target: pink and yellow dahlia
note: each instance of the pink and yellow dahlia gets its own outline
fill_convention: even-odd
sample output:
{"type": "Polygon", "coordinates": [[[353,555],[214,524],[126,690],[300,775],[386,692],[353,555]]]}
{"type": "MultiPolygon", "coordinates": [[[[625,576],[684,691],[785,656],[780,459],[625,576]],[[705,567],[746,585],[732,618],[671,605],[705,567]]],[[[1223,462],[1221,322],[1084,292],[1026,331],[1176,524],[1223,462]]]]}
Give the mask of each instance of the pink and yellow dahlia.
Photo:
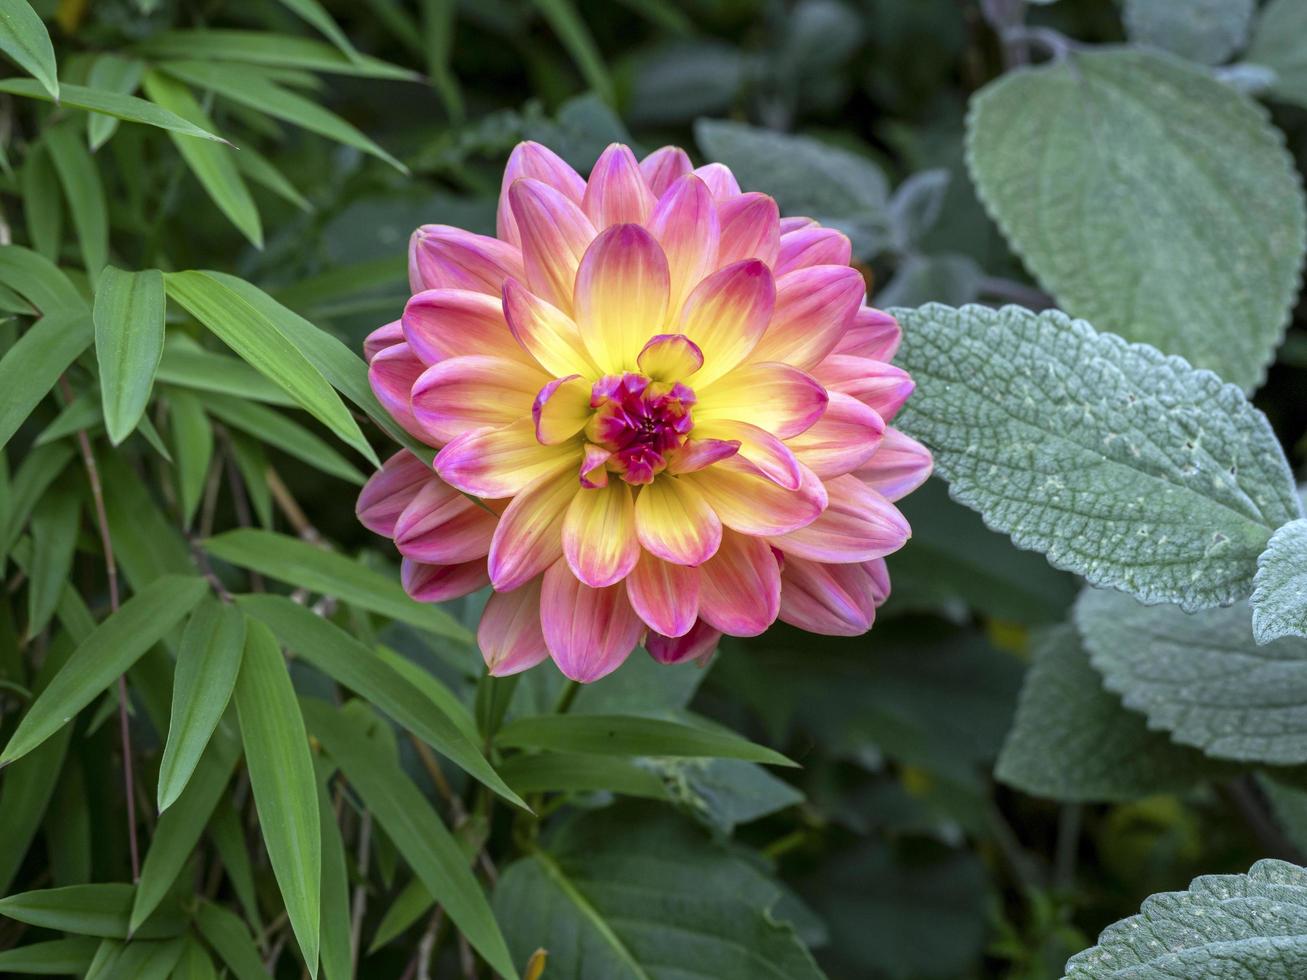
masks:
{"type": "Polygon", "coordinates": [[[566,676],[588,682],[612,672],[639,643],[664,664],[709,656],[722,635],[757,636],[777,619],[819,634],[856,635],[868,629],[890,589],[883,558],[903,545],[911,530],[893,503],[928,477],[932,459],[922,446],[887,425],[914,388],[907,373],[889,364],[901,336],[894,318],[864,305],[866,287],[844,235],[804,217],[781,217],[773,197],[743,191],[721,163],[695,169],[685,151],[667,146],[639,162],[627,146],[613,144],[601,155],[587,181],[543,145],[523,142],[508,159],[493,238],[442,225],[423,225],[412,236],[409,262],[412,296],[400,320],[376,330],[365,344],[377,398],[410,434],[438,450],[432,469],[404,450],[369,481],[357,503],[361,522],[399,547],[404,587],[417,600],[439,602],[492,585],[477,637],[491,674],[514,674],[551,656],[566,676]]]}

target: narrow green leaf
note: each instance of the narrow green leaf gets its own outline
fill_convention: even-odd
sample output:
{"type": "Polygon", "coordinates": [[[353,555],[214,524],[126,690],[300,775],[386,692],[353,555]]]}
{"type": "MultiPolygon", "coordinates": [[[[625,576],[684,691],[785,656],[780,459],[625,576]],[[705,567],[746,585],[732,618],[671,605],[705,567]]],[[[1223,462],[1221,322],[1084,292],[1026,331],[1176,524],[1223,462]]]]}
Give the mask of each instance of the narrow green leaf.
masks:
{"type": "Polygon", "coordinates": [[[207,539],[204,548],[215,557],[312,591],[332,596],[365,609],[467,644],[475,642],[472,633],[441,608],[410,599],[395,578],[370,569],[351,559],[289,536],[253,529],[238,529],[207,539]]]}
{"type": "MultiPolygon", "coordinates": [[[[139,85],[145,70],[145,63],[137,59],[124,57],[110,52],[96,56],[87,75],[88,87],[101,92],[110,92],[126,96],[132,96],[139,85]]],[[[93,152],[108,142],[118,127],[119,118],[101,113],[93,113],[87,116],[87,142],[93,152]]]]}
{"type": "Polygon", "coordinates": [[[0,528],[0,555],[4,555],[13,547],[37,502],[46,490],[63,471],[75,453],[74,448],[66,443],[57,443],[38,447],[28,453],[12,479],[10,485],[7,526],[0,528]]]}
{"type": "Polygon", "coordinates": [[[41,19],[26,0],[0,0],[0,50],[36,79],[52,99],[59,100],[60,92],[55,55],[49,35],[41,19]]]}
{"type": "Polygon", "coordinates": [[[612,103],[615,97],[614,87],[609,73],[591,33],[571,0],[532,0],[565,47],[590,86],[607,102],[612,103]]]}
{"type": "Polygon", "coordinates": [[[133,980],[167,980],[182,954],[185,943],[185,937],[178,936],[171,939],[159,941],[143,941],[135,939],[127,944],[115,962],[111,977],[129,977],[133,980]]]}
{"type": "Polygon", "coordinates": [[[366,482],[363,474],[328,443],[284,414],[241,399],[215,394],[205,394],[204,403],[208,414],[236,429],[243,431],[259,442],[280,450],[323,472],[359,486],[366,482]]]}
{"type": "Polygon", "coordinates": [[[81,391],[72,401],[65,405],[52,422],[44,428],[33,442],[33,446],[41,446],[75,434],[80,430],[86,430],[90,435],[98,432],[102,426],[102,413],[98,398],[94,391],[81,391]]]}
{"type": "Polygon", "coordinates": [[[212,947],[238,980],[267,980],[270,976],[264,968],[259,952],[248,929],[238,916],[217,904],[201,899],[194,917],[195,923],[204,939],[212,947]]]}
{"type": "Polygon", "coordinates": [[[433,85],[442,99],[448,114],[455,123],[461,123],[465,115],[464,101],[458,81],[450,67],[456,14],[456,0],[420,0],[419,7],[421,12],[422,32],[417,45],[424,49],[427,62],[427,71],[433,85]]]}
{"type": "Polygon", "coordinates": [[[502,975],[516,980],[517,973],[481,887],[468,867],[466,855],[424,796],[392,760],[370,749],[365,729],[348,716],[317,699],[304,699],[302,704],[311,729],[416,874],[476,950],[502,975]]]}
{"type": "Polygon", "coordinates": [[[249,777],[264,841],[296,939],[312,977],[318,973],[322,849],[316,783],[303,720],[284,659],[275,638],[265,625],[252,621],[247,624],[246,649],[234,693],[249,777]]]}
{"type": "Polygon", "coordinates": [[[259,30],[201,30],[166,31],[153,35],[141,43],[141,51],[155,58],[200,59],[235,62],[281,68],[293,68],[394,80],[417,81],[420,77],[417,73],[367,56],[349,57],[330,45],[314,39],[259,30]]]}
{"type": "MultiPolygon", "coordinates": [[[[60,105],[111,116],[121,120],[149,125],[174,133],[222,143],[227,141],[155,102],[118,93],[69,84],[61,86],[60,105]]],[[[48,101],[49,97],[38,84],[26,79],[0,79],[0,92],[48,101]]]]}
{"type": "Polygon", "coordinates": [[[640,765],[629,758],[561,752],[543,752],[531,754],[517,754],[500,765],[500,775],[520,793],[607,791],[631,796],[665,800],[668,796],[661,777],[653,770],[640,765]]]}
{"type": "Polygon", "coordinates": [[[377,655],[406,679],[434,704],[439,711],[447,715],[472,742],[479,743],[481,738],[476,721],[457,694],[427,670],[411,660],[385,646],[377,647],[377,655]]]}
{"type": "Polygon", "coordinates": [[[63,939],[28,944],[0,952],[0,970],[21,974],[63,975],[83,973],[91,962],[99,943],[96,939],[85,937],[70,937],[63,939]]]}
{"type": "Polygon", "coordinates": [[[89,316],[83,312],[61,310],[46,315],[34,323],[0,359],[0,447],[4,446],[54,385],[65,370],[92,343],[93,329],[89,316]]]}
{"type": "Polygon", "coordinates": [[[596,715],[544,715],[521,718],[506,724],[496,735],[495,742],[503,747],[532,748],[597,755],[706,757],[739,759],[784,766],[798,765],[772,749],[753,743],[727,731],[704,728],[667,720],[621,715],[596,715]]]}
{"type": "MultiPolygon", "coordinates": [[[[135,889],[132,885],[120,883],[80,885],[26,892],[0,899],[0,915],[38,927],[73,933],[78,935],[120,939],[128,936],[129,915],[135,889]]],[[[175,907],[164,907],[132,935],[139,939],[170,938],[182,932],[186,924],[185,918],[175,907]]]]}
{"type": "Polygon", "coordinates": [[[1253,631],[1257,643],[1264,644],[1280,637],[1294,635],[1307,638],[1307,519],[1299,519],[1282,526],[1272,536],[1266,549],[1258,560],[1258,569],[1254,579],[1254,591],[1251,598],[1253,631]]]}
{"type": "Polygon", "coordinates": [[[263,923],[259,908],[253,868],[240,815],[227,797],[222,797],[218,801],[209,822],[209,833],[230,882],[248,922],[257,934],[263,931],[263,923]]]}
{"type": "Polygon", "coordinates": [[[316,29],[335,45],[340,51],[353,61],[357,56],[357,51],[346,35],[317,0],[279,0],[283,5],[316,29]]]}
{"type": "Polygon", "coordinates": [[[173,971],[171,980],[217,980],[217,972],[212,960],[202,944],[188,935],[181,955],[173,971]]]}
{"type": "Polygon", "coordinates": [[[94,305],[96,355],[99,367],[104,417],[110,440],[116,447],[134,430],[148,403],[156,371],[162,356],[165,325],[165,295],[162,275],[157,269],[131,273],[108,266],[97,284],[94,305]]]}
{"type": "Polygon", "coordinates": [[[239,610],[207,596],[196,608],[188,623],[178,650],[167,742],[160,765],[158,792],[159,811],[166,811],[186,786],[229,702],[240,667],[245,641],[245,619],[239,610]]]}
{"type": "Polygon", "coordinates": [[[516,805],[525,806],[488,763],[477,746],[460,725],[369,648],[338,627],[304,607],[282,596],[259,594],[239,597],[240,608],[270,627],[282,643],[347,688],[354,691],[464,769],[475,778],[516,805]]]}
{"type": "Polygon", "coordinates": [[[276,324],[217,278],[202,271],[170,273],[164,277],[169,295],[250,364],[290,393],[302,407],[349,444],[371,459],[375,457],[352,416],[322,374],[276,324]]]}
{"type": "Polygon", "coordinates": [[[335,809],[332,804],[325,781],[318,781],[319,818],[322,832],[321,961],[326,980],[353,980],[351,910],[346,855],[335,809]]]}
{"type": "Polygon", "coordinates": [[[271,530],[274,525],[271,494],[268,478],[269,464],[261,442],[239,431],[231,430],[228,434],[234,459],[259,524],[265,529],[271,530]]]}
{"type": "Polygon", "coordinates": [[[23,210],[30,242],[35,251],[52,262],[57,262],[62,242],[63,220],[63,205],[57,176],[44,142],[33,143],[24,160],[20,176],[23,210]]]}
{"type": "Polygon", "coordinates": [[[53,262],[37,253],[17,245],[0,245],[0,282],[12,288],[32,304],[39,312],[47,314],[59,311],[89,312],[89,305],[69,279],[53,262]]]}
{"type": "Polygon", "coordinates": [[[133,588],[138,591],[158,578],[169,574],[188,576],[195,571],[189,545],[174,523],[166,518],[150,494],[147,486],[119,453],[105,453],[97,457],[104,487],[106,507],[116,557],[133,588]]]}
{"type": "Polygon", "coordinates": [[[27,754],[64,726],[170,630],[196,604],[208,588],[203,579],[169,575],[159,579],[140,591],[100,625],[78,648],[23,717],[0,758],[0,766],[12,762],[27,754]]]}
{"type": "Polygon", "coordinates": [[[86,271],[93,287],[108,260],[108,222],[106,201],[98,170],[87,148],[72,125],[62,125],[48,129],[45,134],[45,142],[66,199],[86,271]]]}
{"type": "Polygon", "coordinates": [[[204,492],[214,450],[214,438],[213,431],[200,399],[190,392],[178,390],[169,393],[170,426],[177,463],[177,473],[183,525],[190,528],[204,492]]]}
{"type": "Polygon", "coordinates": [[[90,883],[92,876],[92,842],[91,811],[84,770],[80,756],[73,754],[66,759],[43,825],[52,883],[56,886],[90,883]]]}
{"type": "Polygon", "coordinates": [[[413,878],[391,903],[377,927],[368,949],[369,954],[382,947],[412,926],[420,917],[434,905],[434,900],[428,890],[419,878],[413,878]]]}
{"type": "MultiPolygon", "coordinates": [[[[245,237],[258,248],[262,248],[263,240],[262,226],[257,208],[232,158],[233,148],[182,138],[178,135],[170,134],[176,147],[194,175],[211,199],[245,237]]],[[[154,101],[179,117],[192,121],[192,126],[209,128],[213,125],[192,94],[185,86],[152,69],[143,78],[146,91],[154,101]]]]}
{"type": "Polygon", "coordinates": [[[183,387],[284,406],[292,406],[296,403],[285,391],[239,359],[203,349],[192,343],[170,338],[166,341],[157,374],[158,380],[183,387]]]}
{"type": "Polygon", "coordinates": [[[76,487],[65,485],[56,487],[42,496],[32,514],[32,533],[33,553],[29,576],[27,637],[33,637],[40,633],[48,624],[70,575],[80,520],[80,496],[76,487]]]}
{"type": "Polygon", "coordinates": [[[306,213],[314,210],[313,206],[299,191],[292,182],[265,157],[248,147],[244,147],[234,157],[237,168],[252,181],[263,186],[306,213]]]}

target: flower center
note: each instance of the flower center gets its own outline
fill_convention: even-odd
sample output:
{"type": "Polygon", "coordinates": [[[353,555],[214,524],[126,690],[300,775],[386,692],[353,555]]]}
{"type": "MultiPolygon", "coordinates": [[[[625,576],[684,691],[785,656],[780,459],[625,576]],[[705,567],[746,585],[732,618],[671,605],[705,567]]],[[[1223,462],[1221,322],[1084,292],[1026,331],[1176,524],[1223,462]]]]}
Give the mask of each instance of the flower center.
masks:
{"type": "Polygon", "coordinates": [[[586,429],[587,439],[612,453],[607,468],[630,484],[647,484],[666,467],[669,454],[680,448],[693,427],[691,408],[696,400],[693,390],[681,383],[656,382],[642,374],[630,372],[601,378],[592,387],[591,406],[596,410],[586,429]]]}

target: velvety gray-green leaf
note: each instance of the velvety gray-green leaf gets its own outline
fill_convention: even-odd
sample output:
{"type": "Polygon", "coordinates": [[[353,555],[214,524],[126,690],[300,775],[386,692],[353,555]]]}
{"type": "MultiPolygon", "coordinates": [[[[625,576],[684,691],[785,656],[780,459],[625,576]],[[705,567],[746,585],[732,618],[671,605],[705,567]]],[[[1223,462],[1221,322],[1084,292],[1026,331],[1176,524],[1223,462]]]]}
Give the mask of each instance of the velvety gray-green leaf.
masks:
{"type": "Polygon", "coordinates": [[[661,719],[616,715],[543,715],[520,718],[502,727],[494,739],[502,747],[533,748],[589,754],[629,756],[679,756],[741,759],[783,766],[797,765],[774,750],[758,745],[730,732],[661,719]]]}
{"type": "Polygon", "coordinates": [[[26,0],[0,0],[0,50],[36,79],[51,98],[60,98],[60,85],[57,75],[57,64],[51,40],[43,22],[26,0]]]}
{"type": "Polygon", "coordinates": [[[153,270],[131,273],[108,266],[97,284],[93,313],[97,361],[99,366],[104,418],[111,442],[117,446],[130,434],[145,411],[163,349],[166,304],[162,272],[153,270]]]}
{"type": "Polygon", "coordinates": [[[1074,51],[1067,59],[1005,75],[975,96],[968,121],[968,162],[981,199],[1032,272],[1068,312],[1132,340],[1147,342],[1213,371],[1246,390],[1256,387],[1282,338],[1295,295],[1307,236],[1307,214],[1300,181],[1281,137],[1262,108],[1199,68],[1162,54],[1131,49],[1074,51]]]}
{"type": "Polygon", "coordinates": [[[1285,636],[1307,637],[1307,520],[1299,519],[1288,523],[1277,530],[1271,538],[1265,551],[1259,558],[1251,601],[1254,638],[1260,645],[1285,636]]]}
{"type": "Polygon", "coordinates": [[[4,446],[55,384],[66,369],[92,343],[93,329],[89,315],[83,312],[60,310],[44,316],[30,327],[0,359],[0,449],[4,446]]]}
{"type": "Polygon", "coordinates": [[[1214,65],[1222,63],[1242,47],[1247,38],[1256,6],[1256,0],[1125,0],[1123,17],[1130,41],[1159,48],[1201,64],[1214,65]]]}
{"type": "Polygon", "coordinates": [[[1273,69],[1275,77],[1271,87],[1272,95],[1279,100],[1301,106],[1307,106],[1307,46],[1302,43],[1303,36],[1307,36],[1307,0],[1271,0],[1262,9],[1253,33],[1253,38],[1245,57],[1247,61],[1273,69]]]}
{"type": "Polygon", "coordinates": [[[912,373],[918,389],[896,423],[929,446],[954,499],[980,512],[990,527],[1007,533],[1019,547],[1043,552],[1054,566],[1079,573],[1095,585],[1121,588],[1149,602],[1177,602],[1189,610],[1231,602],[1249,595],[1257,559],[1276,527],[1301,515],[1301,507],[1282,450],[1265,417],[1232,385],[1145,345],[1130,344],[1053,310],[1037,315],[1019,308],[945,307],[934,304],[899,312],[906,340],[897,360],[912,373]]]}

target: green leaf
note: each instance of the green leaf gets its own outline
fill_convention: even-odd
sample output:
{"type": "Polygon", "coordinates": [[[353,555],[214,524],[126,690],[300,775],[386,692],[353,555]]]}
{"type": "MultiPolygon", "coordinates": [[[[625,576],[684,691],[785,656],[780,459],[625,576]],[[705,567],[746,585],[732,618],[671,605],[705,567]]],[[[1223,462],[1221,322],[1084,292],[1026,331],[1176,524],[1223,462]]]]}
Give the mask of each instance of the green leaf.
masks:
{"type": "Polygon", "coordinates": [[[165,278],[168,294],[245,360],[271,380],[282,386],[301,406],[346,442],[374,461],[375,456],[348,410],[320,372],[276,324],[217,278],[202,271],[169,273],[165,278]]]}
{"type": "Polygon", "coordinates": [[[107,207],[98,169],[73,126],[63,125],[48,129],[45,134],[45,143],[66,199],[86,271],[93,287],[108,260],[108,226],[107,207]]]}
{"type": "Polygon", "coordinates": [[[105,490],[105,503],[116,557],[133,588],[139,590],[161,576],[194,574],[194,565],[189,546],[176,526],[164,516],[135,470],[130,467],[121,453],[104,453],[97,458],[105,490]]]}
{"type": "Polygon", "coordinates": [[[261,442],[235,430],[228,433],[232,455],[259,523],[265,529],[272,529],[274,524],[271,494],[267,479],[270,465],[261,442]]]}
{"type": "MultiPolygon", "coordinates": [[[[88,87],[103,92],[107,91],[131,97],[139,85],[145,70],[145,62],[111,53],[99,54],[92,63],[87,76],[88,87]]],[[[97,113],[87,116],[87,142],[93,152],[108,142],[117,129],[119,120],[113,116],[97,113]]]]}
{"type": "Polygon", "coordinates": [[[217,972],[209,955],[202,945],[189,935],[185,941],[185,945],[172,975],[172,980],[217,980],[217,972]]]}
{"type": "Polygon", "coordinates": [[[888,241],[888,181],[879,167],[871,160],[859,154],[806,137],[785,134],[732,121],[701,119],[695,125],[695,139],[708,158],[729,165],[745,191],[762,191],[775,197],[784,216],[805,215],[849,234],[858,257],[869,258],[880,252],[888,241]]]}
{"type": "Polygon", "coordinates": [[[1307,29],[1307,3],[1302,0],[1272,0],[1261,10],[1246,57],[1246,61],[1271,68],[1276,76],[1270,90],[1278,100],[1307,107],[1307,47],[1300,42],[1307,29]]]}
{"type": "Polygon", "coordinates": [[[92,339],[92,326],[87,313],[61,310],[46,315],[32,325],[0,359],[0,449],[4,446],[54,385],[65,370],[90,344],[92,339]]]}
{"type": "Polygon", "coordinates": [[[1245,875],[1205,875],[1194,880],[1187,891],[1154,895],[1145,900],[1139,914],[1110,925],[1100,934],[1097,945],[1072,957],[1065,968],[1068,980],[1161,976],[1182,977],[1249,976],[1264,980],[1292,980],[1307,973],[1307,939],[1300,924],[1307,913],[1307,871],[1280,860],[1261,860],[1245,875]]]}
{"type": "Polygon", "coordinates": [[[607,102],[612,103],[615,98],[614,86],[601,54],[584,20],[571,0],[533,0],[534,4],[547,21],[566,49],[591,88],[607,102]]]}
{"type": "Polygon", "coordinates": [[[75,755],[66,759],[48,809],[43,828],[53,885],[60,886],[88,883],[92,877],[92,840],[91,813],[83,764],[79,756],[75,755]]]}
{"type": "Polygon", "coordinates": [[[188,623],[178,650],[167,742],[160,765],[158,788],[159,811],[166,811],[185,788],[213,733],[227,708],[240,668],[245,641],[245,619],[239,610],[207,597],[197,606],[188,623]]]}
{"type": "Polygon", "coordinates": [[[213,431],[200,399],[190,392],[173,390],[169,396],[170,425],[174,450],[177,461],[177,473],[183,526],[190,527],[203,495],[212,460],[214,445],[213,431]]]}
{"type": "Polygon", "coordinates": [[[165,325],[165,298],[163,276],[157,269],[131,273],[108,266],[97,284],[94,306],[95,339],[106,428],[112,443],[117,446],[134,430],[148,404],[156,372],[162,356],[165,325]]]}
{"type": "Polygon", "coordinates": [[[226,394],[238,399],[246,399],[284,406],[292,406],[296,403],[285,391],[239,359],[177,342],[170,338],[165,344],[157,375],[159,381],[191,389],[226,394]]]}
{"type": "Polygon", "coordinates": [[[533,754],[518,754],[506,760],[500,767],[500,774],[518,793],[608,791],[630,796],[666,800],[668,795],[660,776],[648,767],[628,758],[565,752],[542,752],[533,754]]]}
{"type": "Polygon", "coordinates": [[[238,980],[266,980],[271,976],[264,968],[259,952],[246,926],[239,917],[222,907],[202,898],[195,913],[195,923],[204,939],[212,947],[238,980]]]}
{"type": "Polygon", "coordinates": [[[730,732],[659,719],[617,715],[544,715],[521,718],[506,724],[496,735],[495,742],[502,747],[533,748],[588,754],[630,756],[672,756],[740,759],[784,766],[796,766],[794,762],[771,749],[752,743],[730,732]]]}
{"type": "Polygon", "coordinates": [[[248,922],[256,933],[262,932],[263,924],[258,903],[253,867],[248,848],[241,816],[227,797],[221,797],[209,821],[208,831],[224,869],[248,922]]]}
{"type": "Polygon", "coordinates": [[[73,448],[66,443],[58,443],[47,446],[37,446],[27,454],[16,474],[10,479],[6,523],[0,526],[0,560],[4,557],[17,540],[38,500],[54,480],[58,477],[74,454],[73,448]]]}
{"type": "Polygon", "coordinates": [[[934,450],[937,469],[956,500],[979,511],[991,528],[1008,533],[1018,547],[1043,552],[1054,566],[1084,575],[1092,584],[1124,589],[1148,602],[1173,601],[1190,610],[1235,601],[1250,592],[1256,559],[1277,526],[1302,514],[1282,451],[1267,421],[1234,386],[1144,345],[1131,345],[1053,310],[1037,315],[1013,306],[998,311],[972,305],[958,310],[933,304],[899,313],[906,341],[897,361],[912,373],[918,389],[896,423],[934,450]]]}
{"type": "Polygon", "coordinates": [[[134,980],[167,980],[181,956],[185,945],[185,938],[179,936],[165,941],[144,941],[134,940],[128,943],[114,962],[112,977],[130,977],[134,980]]]}
{"type": "Polygon", "coordinates": [[[1189,614],[1174,606],[1145,606],[1119,593],[1088,590],[1076,604],[1075,619],[1086,649],[1109,689],[1120,694],[1126,707],[1146,714],[1150,728],[1168,730],[1174,742],[1195,747],[1215,758],[1289,765],[1307,762],[1307,640],[1287,637],[1260,647],[1253,641],[1248,603],[1189,614]]]}
{"type": "Polygon", "coordinates": [[[377,157],[407,175],[408,168],[348,122],[313,101],[277,84],[255,68],[235,73],[225,66],[199,61],[165,62],[160,69],[187,84],[208,90],[217,95],[259,112],[285,121],[377,157]]]}
{"type": "Polygon", "coordinates": [[[20,177],[24,215],[29,239],[36,252],[51,262],[57,262],[62,242],[63,220],[63,206],[57,177],[44,142],[33,143],[24,161],[20,177]]]}
{"type": "Polygon", "coordinates": [[[1213,370],[1244,389],[1256,388],[1282,337],[1297,290],[1307,235],[1307,209],[1291,157],[1264,110],[1202,69],[1155,52],[1079,49],[1058,62],[1005,75],[975,96],[968,121],[968,162],[981,199],[1034,275],[1068,313],[1213,370]]]}
{"type": "Polygon", "coordinates": [[[299,191],[292,182],[265,157],[248,147],[244,147],[234,156],[234,162],[244,176],[268,189],[301,210],[310,213],[314,210],[313,206],[299,191]]]}
{"type": "Polygon", "coordinates": [[[475,641],[473,635],[447,612],[431,604],[420,603],[407,596],[396,578],[375,571],[351,559],[289,536],[253,529],[239,529],[206,540],[203,547],[214,557],[315,592],[328,595],[376,613],[469,645],[475,641]]]}
{"type": "MultiPolygon", "coordinates": [[[[60,105],[106,115],[125,121],[149,125],[179,134],[222,143],[227,142],[207,129],[199,126],[166,107],[144,99],[109,91],[68,84],[63,84],[60,91],[60,105]]],[[[25,79],[0,79],[0,92],[48,101],[50,96],[36,83],[25,79]]]]}
{"type": "Polygon", "coordinates": [[[303,708],[313,732],[424,885],[471,944],[499,974],[516,980],[517,974],[482,889],[468,867],[466,855],[417,787],[405,776],[394,761],[370,749],[365,727],[320,700],[304,699],[303,708]]]}
{"type": "Polygon", "coordinates": [[[417,81],[420,77],[417,73],[364,55],[351,58],[329,45],[314,39],[259,30],[179,30],[157,33],[141,43],[141,51],[155,58],[208,59],[283,68],[293,68],[394,80],[417,81]]]}
{"type": "Polygon", "coordinates": [[[80,645],[23,717],[0,758],[0,767],[23,757],[60,729],[131,666],[193,608],[208,588],[204,580],[196,577],[168,575],[158,579],[140,591],[101,624],[80,645]]]}
{"type": "Polygon", "coordinates": [[[490,788],[518,806],[526,806],[505,784],[458,722],[427,697],[370,648],[309,609],[286,598],[272,595],[249,595],[238,598],[240,608],[272,629],[282,643],[345,687],[351,689],[490,788]]]}
{"type": "MultiPolygon", "coordinates": [[[[232,158],[233,148],[171,136],[174,144],[196,178],[214,203],[241,233],[259,249],[263,244],[262,226],[257,208],[232,158]]],[[[212,128],[212,123],[192,94],[185,86],[152,69],[143,78],[145,90],[153,100],[170,112],[190,122],[193,127],[212,128]]]]}
{"type": "Polygon", "coordinates": [[[315,777],[303,721],[290,677],[275,637],[262,623],[248,622],[245,653],[235,689],[235,699],[250,781],[264,842],[297,941],[311,976],[317,976],[321,885],[321,835],[315,777]]]}
{"type": "Polygon", "coordinates": [[[1001,781],[1031,795],[1068,802],[1122,802],[1161,793],[1178,793],[1207,777],[1236,774],[1237,770],[1207,760],[1199,751],[1172,743],[1165,733],[1150,730],[1144,717],[1123,708],[1119,698],[1104,689],[1102,678],[1094,671],[1073,627],[1063,625],[1038,633],[1016,715],[997,763],[994,775],[1001,781]]]}
{"type": "Polygon", "coordinates": [[[41,497],[32,514],[32,535],[33,553],[29,577],[27,637],[33,637],[39,634],[48,624],[70,575],[80,520],[80,495],[74,487],[65,485],[53,489],[41,497]]]}
{"type": "Polygon", "coordinates": [[[323,472],[359,486],[366,482],[363,474],[325,441],[298,423],[283,414],[244,400],[214,393],[204,395],[204,406],[208,414],[234,428],[242,431],[262,443],[281,450],[323,472]]]}
{"type": "Polygon", "coordinates": [[[1286,524],[1277,530],[1271,538],[1265,552],[1260,556],[1251,599],[1253,632],[1257,643],[1264,644],[1283,636],[1307,637],[1307,520],[1299,519],[1286,524]]]}
{"type": "Polygon", "coordinates": [[[98,940],[85,937],[70,937],[63,939],[34,943],[9,949],[0,953],[0,970],[18,974],[40,974],[44,975],[81,974],[87,969],[99,944],[98,940]]]}
{"type": "Polygon", "coordinates": [[[496,914],[505,927],[514,958],[523,962],[537,948],[549,949],[548,973],[563,977],[600,976],[614,980],[651,980],[656,977],[685,976],[783,978],[787,980],[819,980],[823,975],[790,926],[777,920],[774,907],[781,890],[736,853],[712,842],[695,825],[650,808],[632,804],[613,807],[577,818],[565,826],[549,846],[515,862],[502,873],[493,895],[496,914]]]}
{"type": "Polygon", "coordinates": [[[323,7],[315,0],[279,0],[283,5],[316,29],[335,45],[340,51],[352,60],[357,56],[357,52],[348,38],[323,7]]]}
{"type": "Polygon", "coordinates": [[[0,50],[36,79],[52,99],[59,100],[60,92],[55,55],[49,35],[42,21],[26,0],[0,0],[0,50]]]}
{"type": "Polygon", "coordinates": [[[0,246],[0,282],[16,290],[39,311],[46,314],[57,312],[89,312],[89,305],[64,273],[48,259],[33,251],[16,245],[0,246]]]}
{"type": "MultiPolygon", "coordinates": [[[[106,883],[81,885],[26,892],[0,899],[0,915],[34,926],[82,935],[121,939],[128,936],[129,913],[135,889],[131,884],[106,883]]],[[[138,939],[169,938],[177,935],[184,930],[186,922],[179,910],[169,907],[159,911],[132,934],[138,939]]]]}
{"type": "Polygon", "coordinates": [[[706,826],[724,835],[730,835],[737,826],[801,803],[805,795],[756,763],[730,759],[662,759],[649,760],[649,764],[664,782],[666,798],[677,807],[706,826]]]}
{"type": "Polygon", "coordinates": [[[1126,30],[1131,41],[1163,49],[1184,58],[1207,65],[1221,64],[1242,47],[1247,38],[1257,0],[1126,0],[1123,13],[1126,30]]]}
{"type": "Polygon", "coordinates": [[[353,972],[351,941],[351,910],[346,856],[336,811],[333,806],[324,781],[320,781],[318,786],[319,818],[322,831],[322,873],[321,922],[322,944],[321,955],[323,972],[327,980],[353,980],[353,972]]]}

